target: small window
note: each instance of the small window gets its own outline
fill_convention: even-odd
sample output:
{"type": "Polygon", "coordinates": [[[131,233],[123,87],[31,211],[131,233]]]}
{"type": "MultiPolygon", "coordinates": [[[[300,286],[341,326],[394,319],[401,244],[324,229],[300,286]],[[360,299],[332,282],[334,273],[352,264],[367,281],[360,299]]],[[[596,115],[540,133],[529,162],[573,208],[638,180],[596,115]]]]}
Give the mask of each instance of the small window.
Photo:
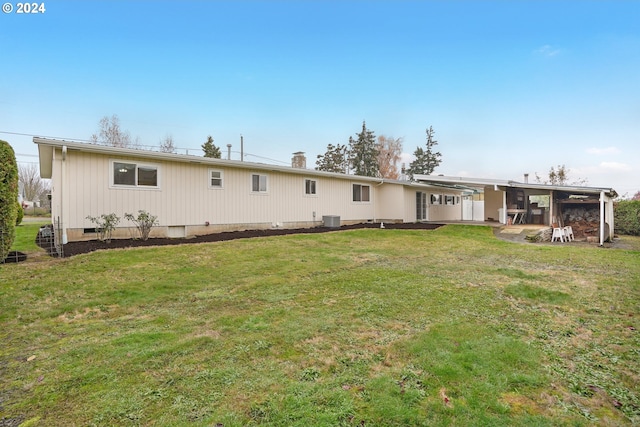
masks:
{"type": "Polygon", "coordinates": [[[445,205],[454,205],[454,200],[455,200],[453,195],[445,195],[445,205]]]}
{"type": "Polygon", "coordinates": [[[135,178],[135,173],[136,165],[127,163],[113,162],[114,174],[114,178],[113,185],[127,185],[134,186],[136,181],[135,178]]]}
{"type": "Polygon", "coordinates": [[[264,175],[253,174],[252,177],[252,191],[255,192],[266,192],[267,190],[267,177],[268,176],[264,175]]]}
{"type": "Polygon", "coordinates": [[[439,194],[431,194],[430,199],[432,205],[440,205],[441,203],[441,195],[439,194]]]}
{"type": "Polygon", "coordinates": [[[151,165],[144,165],[133,163],[118,162],[114,160],[113,165],[113,185],[122,186],[145,187],[158,187],[158,167],[151,165]]]}
{"type": "Polygon", "coordinates": [[[138,173],[137,186],[157,186],[157,168],[138,166],[138,173]]]}
{"type": "Polygon", "coordinates": [[[370,186],[366,185],[357,184],[353,184],[353,202],[370,202],[370,186]]]}
{"type": "Polygon", "coordinates": [[[310,195],[315,195],[316,193],[316,180],[309,179],[305,179],[305,194],[310,195]]]}
{"type": "Polygon", "coordinates": [[[210,170],[209,173],[209,186],[212,188],[222,188],[223,186],[223,172],[218,170],[210,170]]]}

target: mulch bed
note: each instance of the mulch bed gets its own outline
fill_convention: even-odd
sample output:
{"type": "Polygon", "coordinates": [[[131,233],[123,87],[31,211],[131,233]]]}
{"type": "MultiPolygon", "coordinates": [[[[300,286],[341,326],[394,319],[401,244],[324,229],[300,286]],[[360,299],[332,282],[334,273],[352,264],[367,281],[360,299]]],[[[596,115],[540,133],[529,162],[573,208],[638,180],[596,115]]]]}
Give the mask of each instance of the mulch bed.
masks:
{"type": "MultiPolygon", "coordinates": [[[[175,245],[224,241],[247,238],[286,235],[293,234],[306,234],[368,228],[380,228],[380,223],[364,223],[333,228],[322,227],[295,229],[273,229],[224,232],[205,235],[188,238],[151,238],[145,241],[138,239],[114,239],[109,243],[96,240],[65,243],[63,248],[64,258],[79,254],[92,252],[97,250],[104,249],[130,248],[135,247],[175,245]]],[[[385,229],[408,229],[431,230],[438,228],[443,224],[411,223],[384,223],[385,229]]]]}

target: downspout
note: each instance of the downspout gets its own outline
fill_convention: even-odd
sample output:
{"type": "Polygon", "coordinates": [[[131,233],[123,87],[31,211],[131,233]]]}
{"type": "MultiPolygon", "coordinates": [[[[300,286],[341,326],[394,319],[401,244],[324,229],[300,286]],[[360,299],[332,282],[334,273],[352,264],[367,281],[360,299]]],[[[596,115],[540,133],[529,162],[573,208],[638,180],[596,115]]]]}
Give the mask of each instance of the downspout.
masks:
{"type": "Polygon", "coordinates": [[[554,220],[555,216],[554,207],[555,209],[554,202],[554,194],[553,190],[550,190],[549,197],[550,195],[549,202],[549,222],[548,226],[553,227],[554,220]]]}
{"type": "MultiPolygon", "coordinates": [[[[502,208],[503,215],[499,218],[499,222],[505,225],[507,224],[507,219],[508,215],[507,212],[506,193],[506,189],[502,191],[502,196],[503,210],[502,208]]],[[[494,190],[498,192],[498,186],[494,184],[494,190]]]]}
{"type": "Polygon", "coordinates": [[[66,183],[66,166],[67,146],[63,144],[62,149],[61,176],[60,195],[60,218],[62,234],[62,244],[67,244],[68,242],[67,231],[64,206],[65,202],[64,195],[64,191],[66,183]]]}
{"type": "MultiPolygon", "coordinates": [[[[374,198],[373,203],[373,209],[374,209],[373,213],[374,213],[373,221],[374,225],[376,221],[376,198],[373,194],[370,196],[374,198]]],[[[383,178],[377,186],[378,187],[379,187],[384,184],[384,180],[383,178]]],[[[376,192],[377,194],[377,191],[376,192]]]]}
{"type": "Polygon", "coordinates": [[[598,245],[603,246],[604,242],[605,220],[605,206],[604,202],[605,200],[605,196],[604,191],[601,191],[600,196],[600,241],[598,245]]]}

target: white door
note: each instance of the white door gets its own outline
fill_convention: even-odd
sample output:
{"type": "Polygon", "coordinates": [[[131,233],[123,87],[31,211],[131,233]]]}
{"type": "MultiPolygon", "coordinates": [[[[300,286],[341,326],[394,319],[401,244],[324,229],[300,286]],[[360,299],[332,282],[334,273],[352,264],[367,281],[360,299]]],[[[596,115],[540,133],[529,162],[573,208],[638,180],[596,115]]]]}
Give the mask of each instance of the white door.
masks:
{"type": "Polygon", "coordinates": [[[423,192],[416,192],[416,221],[428,221],[427,198],[427,194],[423,192]]]}

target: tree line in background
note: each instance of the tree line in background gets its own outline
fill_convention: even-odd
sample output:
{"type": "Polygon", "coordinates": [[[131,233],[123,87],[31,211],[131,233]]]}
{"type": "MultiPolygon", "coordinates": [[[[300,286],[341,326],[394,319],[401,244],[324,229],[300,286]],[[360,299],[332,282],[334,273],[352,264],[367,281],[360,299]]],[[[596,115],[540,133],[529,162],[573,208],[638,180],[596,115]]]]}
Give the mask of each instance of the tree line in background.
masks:
{"type": "Polygon", "coordinates": [[[552,166],[549,171],[547,176],[548,177],[544,179],[539,176],[538,173],[535,173],[536,182],[540,184],[553,185],[587,186],[589,180],[582,178],[570,179],[570,170],[564,165],[558,165],[557,168],[552,166]]]}
{"type": "MultiPolygon", "coordinates": [[[[325,153],[317,156],[316,170],[339,173],[352,173],[356,175],[392,179],[399,179],[402,173],[412,179],[415,174],[431,174],[441,162],[441,153],[434,149],[438,143],[434,138],[435,132],[431,126],[426,130],[426,147],[417,147],[413,154],[415,158],[406,170],[399,170],[398,166],[403,148],[403,138],[388,137],[383,135],[376,138],[375,133],[366,127],[367,122],[363,121],[362,130],[354,136],[349,136],[348,145],[336,144],[329,144],[325,153]]],[[[90,140],[94,143],[123,148],[136,148],[140,146],[138,138],[133,139],[128,131],[121,129],[119,117],[115,114],[110,117],[105,115],[99,122],[99,128],[97,133],[92,134],[90,140]]],[[[221,148],[215,145],[213,137],[209,135],[201,147],[205,157],[214,158],[221,158],[221,148]]],[[[167,153],[175,153],[177,148],[171,135],[167,134],[159,143],[159,151],[167,153]]]]}
{"type": "MultiPolygon", "coordinates": [[[[98,132],[91,135],[90,140],[92,143],[123,148],[140,148],[139,138],[133,139],[128,131],[122,129],[119,117],[115,114],[110,117],[106,116],[100,119],[98,132]]],[[[209,135],[206,142],[201,147],[204,153],[204,157],[221,158],[221,149],[215,145],[212,136],[209,135]]],[[[176,153],[178,148],[175,144],[172,134],[167,134],[159,143],[159,151],[166,153],[176,153]]]]}
{"type": "MultiPolygon", "coordinates": [[[[315,169],[321,171],[394,179],[399,179],[403,173],[410,181],[417,174],[429,175],[441,164],[442,156],[439,151],[434,151],[439,142],[434,138],[435,132],[432,126],[426,129],[426,141],[424,146],[418,146],[413,153],[414,159],[407,168],[397,169],[403,149],[403,139],[381,135],[376,138],[375,133],[367,128],[364,120],[362,130],[354,136],[350,136],[347,144],[328,144],[326,152],[317,156],[315,169]]],[[[99,122],[99,131],[91,136],[91,142],[116,147],[136,148],[140,146],[138,137],[132,138],[128,131],[122,130],[118,116],[114,114],[110,117],[104,116],[99,122]]],[[[24,184],[26,200],[36,200],[48,191],[46,184],[40,181],[36,166],[20,168],[20,181],[24,184]]],[[[544,178],[535,173],[536,182],[542,184],[583,186],[588,184],[587,178],[570,179],[570,171],[564,164],[552,167],[544,178]]],[[[221,148],[215,145],[213,138],[210,134],[201,146],[205,158],[221,158],[221,148]]],[[[159,151],[167,153],[175,153],[177,148],[171,135],[167,134],[159,143],[159,151]]],[[[630,200],[640,200],[639,190],[630,200]]]]}
{"type": "Polygon", "coordinates": [[[23,194],[24,200],[34,202],[44,202],[50,190],[49,183],[41,178],[38,165],[31,163],[26,164],[18,164],[18,173],[19,181],[22,185],[23,194]]]}
{"type": "Polygon", "coordinates": [[[442,154],[434,149],[438,143],[434,138],[435,131],[431,125],[426,131],[426,142],[425,147],[417,147],[413,154],[415,159],[410,163],[408,169],[399,170],[398,165],[403,149],[403,138],[388,137],[383,135],[376,138],[375,133],[366,127],[366,122],[363,121],[362,129],[355,137],[349,136],[348,145],[336,144],[338,145],[329,144],[325,153],[317,156],[316,165],[316,170],[347,174],[351,172],[356,175],[392,179],[399,179],[401,174],[405,174],[411,181],[416,174],[431,174],[441,162],[442,154]]]}

